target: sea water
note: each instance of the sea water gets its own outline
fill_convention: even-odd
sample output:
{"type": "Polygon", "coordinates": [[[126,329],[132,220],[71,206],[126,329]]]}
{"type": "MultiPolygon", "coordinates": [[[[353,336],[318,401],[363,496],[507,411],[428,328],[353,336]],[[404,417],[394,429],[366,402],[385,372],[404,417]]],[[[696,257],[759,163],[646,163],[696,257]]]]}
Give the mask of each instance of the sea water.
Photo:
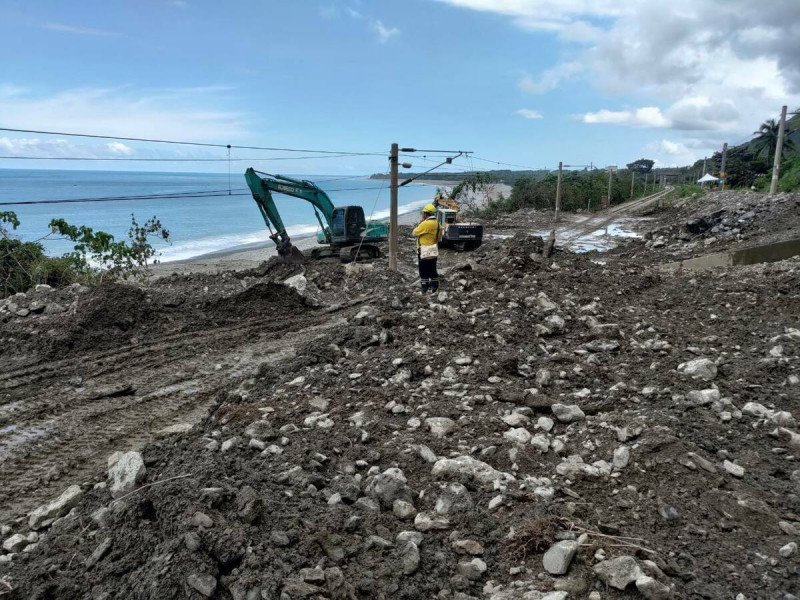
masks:
{"type": "MultiPolygon", "coordinates": [[[[11,211],[16,213],[21,223],[14,235],[26,241],[41,240],[48,254],[59,255],[72,250],[74,243],[48,234],[50,220],[61,217],[72,225],[83,225],[113,234],[117,240],[126,240],[133,213],[140,224],[155,215],[170,233],[170,243],[153,243],[161,252],[161,262],[180,260],[218,251],[269,242],[269,232],[247,187],[243,174],[229,174],[138,172],[79,171],[0,169],[0,212],[11,211]],[[221,194],[210,197],[162,198],[50,204],[6,205],[2,203],[16,202],[193,193],[194,192],[221,194]]],[[[332,175],[302,176],[296,178],[313,181],[329,195],[334,205],[362,205],[368,219],[384,219],[388,216],[389,194],[387,182],[363,178],[332,175]]],[[[314,235],[319,228],[312,206],[304,200],[276,194],[274,198],[290,237],[314,235]]],[[[411,184],[400,188],[398,205],[401,213],[413,211],[431,201],[436,187],[424,184],[411,184]]]]}

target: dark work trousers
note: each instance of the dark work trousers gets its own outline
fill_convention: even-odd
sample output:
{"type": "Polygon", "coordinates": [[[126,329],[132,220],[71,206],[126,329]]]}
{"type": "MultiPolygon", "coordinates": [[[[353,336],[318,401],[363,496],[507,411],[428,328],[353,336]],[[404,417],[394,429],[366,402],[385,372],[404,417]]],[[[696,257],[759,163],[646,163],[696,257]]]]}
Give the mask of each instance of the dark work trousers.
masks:
{"type": "Polygon", "coordinates": [[[430,258],[426,259],[419,259],[419,272],[420,276],[422,293],[425,293],[429,291],[433,293],[437,292],[439,287],[439,282],[437,268],[437,264],[438,258],[430,258]]]}

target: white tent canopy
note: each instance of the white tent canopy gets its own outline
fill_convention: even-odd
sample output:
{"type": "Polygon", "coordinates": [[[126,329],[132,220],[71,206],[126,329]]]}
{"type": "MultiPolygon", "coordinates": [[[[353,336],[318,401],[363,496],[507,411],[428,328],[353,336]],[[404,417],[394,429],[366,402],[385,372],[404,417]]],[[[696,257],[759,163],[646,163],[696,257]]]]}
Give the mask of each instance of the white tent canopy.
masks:
{"type": "Polygon", "coordinates": [[[696,182],[699,183],[714,182],[719,181],[719,178],[713,176],[713,175],[709,174],[706,174],[696,182]]]}

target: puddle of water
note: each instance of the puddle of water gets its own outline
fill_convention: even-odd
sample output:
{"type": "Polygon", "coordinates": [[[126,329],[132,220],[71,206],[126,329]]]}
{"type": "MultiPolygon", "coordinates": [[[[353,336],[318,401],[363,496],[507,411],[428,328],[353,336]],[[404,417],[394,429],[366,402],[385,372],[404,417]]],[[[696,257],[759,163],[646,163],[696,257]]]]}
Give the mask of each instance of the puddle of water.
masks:
{"type": "Polygon", "coordinates": [[[800,238],[776,243],[748,248],[729,252],[712,254],[665,265],[666,269],[675,270],[682,268],[693,270],[702,270],[716,267],[749,265],[753,264],[774,262],[800,255],[800,238]]]}
{"type": "MultiPolygon", "coordinates": [[[[566,247],[575,252],[584,253],[594,250],[604,252],[616,246],[620,238],[637,238],[642,236],[628,228],[644,219],[629,219],[622,218],[602,228],[580,235],[581,226],[592,217],[586,217],[577,218],[566,226],[562,225],[557,231],[556,240],[556,246],[566,247]]],[[[498,234],[485,234],[485,238],[502,240],[512,238],[512,235],[498,234]]],[[[547,239],[550,233],[550,229],[532,231],[531,234],[547,239]]]]}
{"type": "Polygon", "coordinates": [[[13,433],[8,437],[3,439],[0,443],[0,455],[12,449],[25,443],[43,436],[47,433],[47,429],[39,427],[17,431],[17,425],[11,425],[0,430],[0,433],[13,433]]]}

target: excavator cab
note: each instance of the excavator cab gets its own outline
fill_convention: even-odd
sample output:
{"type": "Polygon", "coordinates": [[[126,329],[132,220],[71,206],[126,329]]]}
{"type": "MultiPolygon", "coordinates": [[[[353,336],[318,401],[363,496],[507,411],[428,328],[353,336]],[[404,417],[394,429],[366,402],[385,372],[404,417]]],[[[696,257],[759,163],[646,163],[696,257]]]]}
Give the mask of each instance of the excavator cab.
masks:
{"type": "Polygon", "coordinates": [[[334,208],[331,222],[331,231],[332,245],[337,246],[360,243],[367,228],[364,212],[361,206],[354,205],[334,208]]]}

